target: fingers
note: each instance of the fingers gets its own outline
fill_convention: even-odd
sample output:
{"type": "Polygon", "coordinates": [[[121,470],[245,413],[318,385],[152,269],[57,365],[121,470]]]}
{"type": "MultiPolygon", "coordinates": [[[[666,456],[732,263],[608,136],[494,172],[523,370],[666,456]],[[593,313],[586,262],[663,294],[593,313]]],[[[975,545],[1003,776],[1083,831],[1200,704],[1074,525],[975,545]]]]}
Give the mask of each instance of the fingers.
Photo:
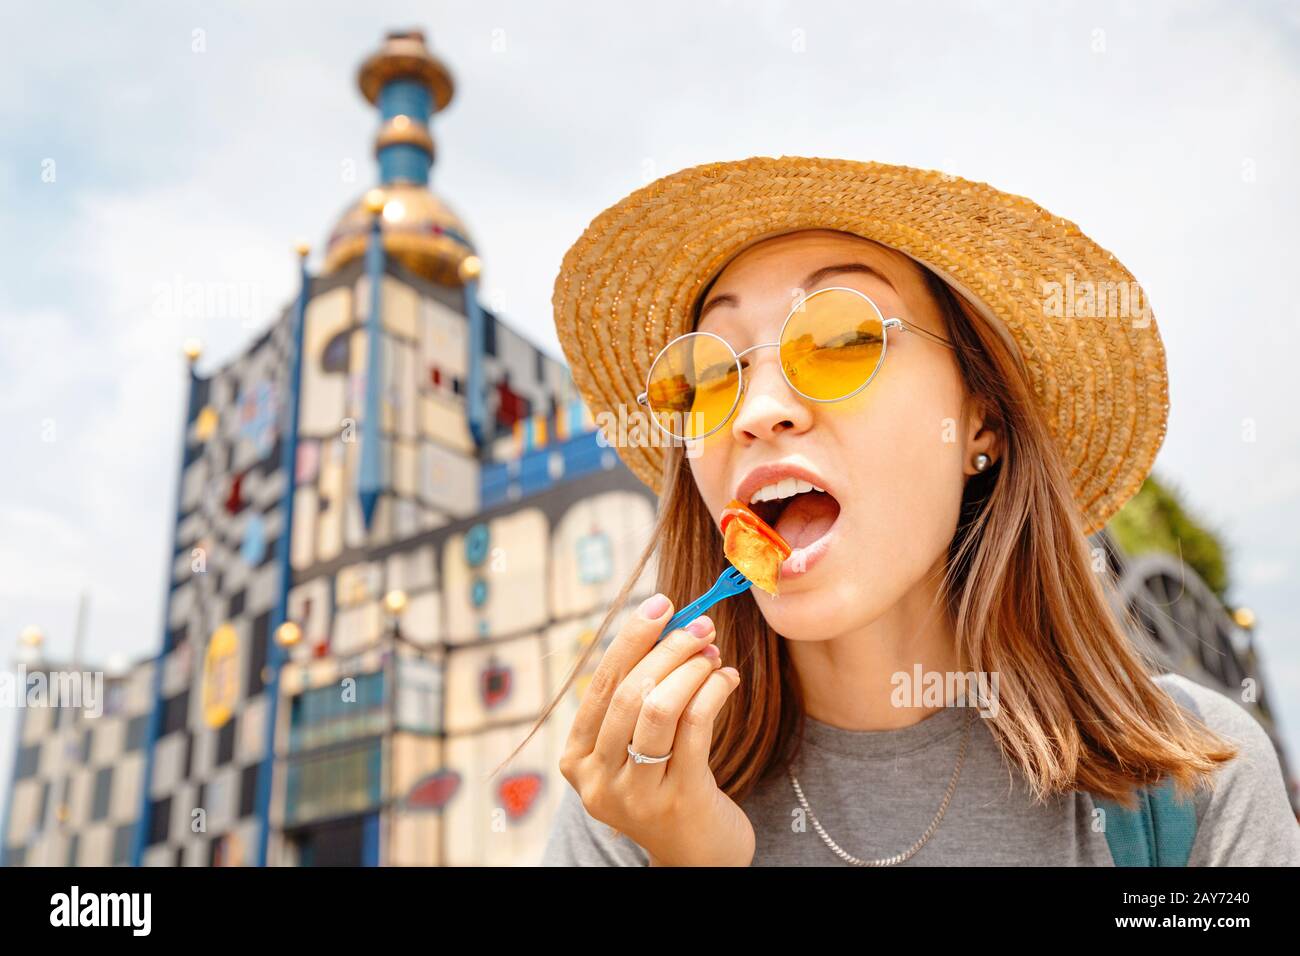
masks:
{"type": "MultiPolygon", "coordinates": [[[[710,643],[664,677],[644,699],[634,727],[631,743],[633,749],[648,756],[662,756],[673,750],[679,720],[683,712],[705,681],[721,664],[719,652],[715,644],[710,643]]],[[[666,770],[666,764],[659,764],[660,774],[666,770]]],[[[645,769],[633,763],[638,771],[645,769]]]]}
{"type": "Polygon", "coordinates": [[[598,735],[611,699],[628,674],[654,643],[673,611],[672,603],[665,595],[657,594],[649,598],[624,622],[618,634],[605,651],[590,681],[574,720],[566,748],[579,756],[590,754],[595,748],[598,735]]]}
{"type": "Polygon", "coordinates": [[[678,772],[695,773],[700,768],[708,768],[712,742],[714,723],[722,708],[741,682],[736,668],[728,666],[715,669],[688,703],[677,723],[676,735],[672,746],[673,758],[665,763],[666,773],[670,778],[678,772]]]}
{"type": "Polygon", "coordinates": [[[627,750],[646,699],[668,675],[712,641],[715,635],[712,620],[702,615],[684,629],[676,629],[651,649],[631,670],[612,695],[593,750],[593,756],[611,768],[622,767],[628,759],[627,750]]]}

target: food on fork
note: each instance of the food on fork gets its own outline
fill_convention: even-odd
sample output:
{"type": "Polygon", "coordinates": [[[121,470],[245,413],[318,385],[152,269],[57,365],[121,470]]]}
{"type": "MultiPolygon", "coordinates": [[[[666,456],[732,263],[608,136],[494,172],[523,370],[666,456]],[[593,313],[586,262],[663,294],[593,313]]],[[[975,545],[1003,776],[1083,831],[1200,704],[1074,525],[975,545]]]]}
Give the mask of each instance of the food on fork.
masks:
{"type": "Polygon", "coordinates": [[[778,533],[746,505],[734,498],[722,512],[720,524],[724,539],[724,553],[730,562],[756,586],[773,595],[777,594],[781,565],[793,550],[778,533]]]}

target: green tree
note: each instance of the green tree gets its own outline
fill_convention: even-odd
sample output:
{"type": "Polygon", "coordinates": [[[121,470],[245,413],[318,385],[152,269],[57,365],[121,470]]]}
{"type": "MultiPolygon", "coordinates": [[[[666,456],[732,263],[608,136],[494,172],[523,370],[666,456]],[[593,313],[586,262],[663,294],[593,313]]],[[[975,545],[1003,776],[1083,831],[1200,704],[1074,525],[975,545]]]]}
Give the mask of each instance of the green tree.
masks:
{"type": "Polygon", "coordinates": [[[1138,492],[1112,518],[1106,527],[1124,551],[1134,556],[1153,551],[1163,551],[1180,558],[1227,604],[1226,595],[1230,583],[1225,549],[1218,536],[1191,515],[1182,503],[1182,495],[1178,490],[1151,475],[1147,478],[1138,492]]]}

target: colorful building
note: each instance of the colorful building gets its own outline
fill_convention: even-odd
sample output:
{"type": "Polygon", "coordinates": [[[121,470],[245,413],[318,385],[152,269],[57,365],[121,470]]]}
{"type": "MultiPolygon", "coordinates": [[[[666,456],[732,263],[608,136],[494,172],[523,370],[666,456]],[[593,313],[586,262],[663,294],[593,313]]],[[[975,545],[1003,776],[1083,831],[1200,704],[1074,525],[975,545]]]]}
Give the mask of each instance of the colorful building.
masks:
{"type": "Polygon", "coordinates": [[[24,711],[4,843],[6,861],[144,865],[513,864],[539,859],[552,807],[566,784],[555,770],[576,696],[499,776],[487,776],[522,740],[588,641],[650,535],[655,499],[601,442],[564,366],[528,342],[477,300],[479,261],[466,226],[428,187],[434,148],[428,121],[453,98],[452,77],[418,33],[395,33],[360,67],[359,86],[381,115],[376,148],[381,183],[343,213],[330,235],[320,275],[303,274],[301,295],[240,357],[206,375],[192,361],[162,651],[117,682],[113,712],[60,735],[42,719],[67,710],[24,711]],[[79,749],[60,763],[49,751],[79,749]]]}

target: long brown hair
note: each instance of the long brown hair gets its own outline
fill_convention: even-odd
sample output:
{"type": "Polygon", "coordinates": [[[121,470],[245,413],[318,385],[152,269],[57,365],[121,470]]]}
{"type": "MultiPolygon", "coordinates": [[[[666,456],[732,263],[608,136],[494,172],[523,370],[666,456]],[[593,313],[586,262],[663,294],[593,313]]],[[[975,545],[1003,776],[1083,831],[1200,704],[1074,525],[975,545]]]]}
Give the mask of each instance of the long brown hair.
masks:
{"type": "MultiPolygon", "coordinates": [[[[1200,784],[1213,787],[1215,766],[1236,756],[1236,749],[1183,712],[1151,679],[1122,622],[1108,600],[1101,575],[1095,572],[1081,513],[1074,500],[1066,467],[1035,402],[1022,359],[966,300],[926,267],[918,263],[952,340],[968,398],[979,402],[1000,440],[997,464],[968,480],[941,588],[964,669],[998,675],[998,714],[987,720],[1008,763],[1021,771],[1036,802],[1078,789],[1134,807],[1133,789],[1171,776],[1180,795],[1200,784]]],[[[715,721],[710,767],[720,789],[739,804],[767,774],[782,770],[797,754],[805,712],[784,640],[767,623],[750,594],[744,594],[712,607],[721,659],[737,667],[742,681],[715,721]]],[[[505,766],[545,723],[603,640],[648,562],[658,552],[658,588],[680,608],[710,587],[726,565],[719,531],[699,494],[681,446],[668,449],[656,522],[648,543],[587,648],[578,657],[563,685],[526,737],[497,769],[505,766]]]]}

